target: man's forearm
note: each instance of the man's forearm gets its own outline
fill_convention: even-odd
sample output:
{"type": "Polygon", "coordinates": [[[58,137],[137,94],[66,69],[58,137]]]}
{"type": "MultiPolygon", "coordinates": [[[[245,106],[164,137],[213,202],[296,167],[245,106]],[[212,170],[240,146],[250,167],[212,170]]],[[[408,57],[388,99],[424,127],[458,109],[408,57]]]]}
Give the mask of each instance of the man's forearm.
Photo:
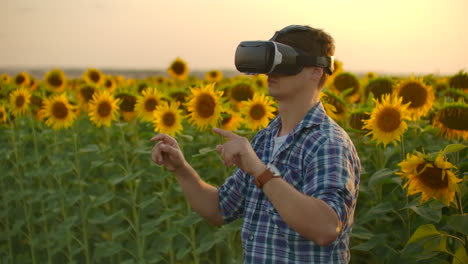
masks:
{"type": "Polygon", "coordinates": [[[201,216],[207,220],[210,224],[218,226],[223,224],[223,219],[220,212],[219,207],[218,189],[203,181],[192,167],[188,164],[174,171],[174,173],[182,189],[186,198],[194,210],[201,216]]]}
{"type": "Polygon", "coordinates": [[[298,191],[286,181],[280,178],[269,180],[263,187],[263,191],[269,199],[284,221],[292,228],[305,237],[313,241],[322,246],[326,246],[335,240],[339,232],[340,226],[338,218],[334,210],[323,201],[313,197],[308,196],[298,191]]]}

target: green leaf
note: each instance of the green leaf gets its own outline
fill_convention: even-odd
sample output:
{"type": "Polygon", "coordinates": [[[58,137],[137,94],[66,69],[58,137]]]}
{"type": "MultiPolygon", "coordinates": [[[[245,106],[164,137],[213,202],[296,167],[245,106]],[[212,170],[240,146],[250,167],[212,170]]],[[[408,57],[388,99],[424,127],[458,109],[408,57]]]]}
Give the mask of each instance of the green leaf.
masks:
{"type": "Polygon", "coordinates": [[[378,184],[394,182],[395,182],[391,176],[398,170],[391,170],[387,168],[384,168],[376,172],[370,177],[368,185],[369,185],[369,188],[371,188],[378,184]]]}
{"type": "Polygon", "coordinates": [[[124,209],[121,209],[113,214],[109,215],[108,216],[102,213],[102,212],[98,214],[98,215],[88,219],[90,224],[104,224],[109,222],[114,218],[122,216],[124,213],[124,209]]]}
{"type": "Polygon", "coordinates": [[[463,214],[465,215],[453,215],[448,217],[447,219],[447,223],[449,227],[453,230],[461,233],[466,236],[468,236],[468,214],[463,214]]]}
{"type": "Polygon", "coordinates": [[[457,152],[462,150],[466,148],[467,147],[468,147],[467,145],[459,144],[449,144],[451,145],[447,145],[443,151],[444,155],[445,154],[453,152],[457,152]]]}
{"type": "Polygon", "coordinates": [[[92,205],[94,206],[92,207],[97,207],[112,200],[114,198],[114,194],[110,192],[109,192],[105,194],[100,196],[95,200],[94,201],[92,205]]]}
{"type": "Polygon", "coordinates": [[[108,257],[112,256],[122,251],[123,250],[122,246],[118,243],[113,241],[106,241],[104,242],[99,242],[95,243],[96,248],[95,253],[97,258],[108,257]]]}
{"type": "Polygon", "coordinates": [[[439,236],[441,235],[439,231],[435,228],[435,226],[431,224],[426,224],[428,225],[423,225],[421,226],[416,230],[408,241],[407,244],[413,243],[424,238],[431,236],[439,236]]]}
{"type": "Polygon", "coordinates": [[[373,235],[370,231],[362,226],[358,225],[355,225],[352,230],[351,237],[353,237],[365,240],[369,240],[373,235]]]}
{"type": "Polygon", "coordinates": [[[452,264],[463,264],[468,263],[468,258],[467,253],[463,245],[461,245],[456,251],[452,261],[452,264]]]}
{"type": "Polygon", "coordinates": [[[440,209],[430,208],[422,206],[410,206],[409,208],[415,212],[415,213],[424,218],[432,222],[439,223],[441,219],[442,213],[440,209]]]}
{"type": "Polygon", "coordinates": [[[80,149],[79,152],[81,153],[98,152],[99,150],[99,146],[95,144],[91,144],[86,146],[85,147],[80,149]]]}

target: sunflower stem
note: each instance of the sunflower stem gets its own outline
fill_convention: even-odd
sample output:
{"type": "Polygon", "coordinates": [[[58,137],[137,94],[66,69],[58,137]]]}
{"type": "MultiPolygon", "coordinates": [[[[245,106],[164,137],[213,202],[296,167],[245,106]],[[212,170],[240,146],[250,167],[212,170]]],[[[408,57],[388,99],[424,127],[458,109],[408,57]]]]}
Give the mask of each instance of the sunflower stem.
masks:
{"type": "Polygon", "coordinates": [[[76,125],[73,128],[73,141],[74,153],[75,173],[77,177],[78,181],[79,192],[80,198],[80,203],[79,203],[81,219],[81,225],[84,247],[84,251],[86,262],[88,264],[90,263],[90,257],[88,235],[87,211],[85,203],[83,199],[84,195],[83,194],[83,184],[81,176],[80,159],[78,145],[78,136],[76,130],[76,125]]]}
{"type": "MultiPolygon", "coordinates": [[[[32,130],[34,151],[35,159],[35,167],[36,171],[39,171],[41,165],[38,147],[37,136],[36,128],[34,122],[35,121],[31,118],[30,117],[29,122],[32,130]]],[[[43,227],[43,229],[47,238],[49,237],[48,222],[46,215],[46,213],[44,199],[39,199],[41,200],[40,204],[40,208],[42,216],[44,216],[43,227]]],[[[49,239],[46,239],[45,243],[47,255],[47,261],[48,263],[52,263],[52,255],[51,250],[50,243],[49,239]]],[[[39,178],[39,184],[40,188],[48,189],[44,184],[43,178],[42,175],[39,178]]]]}
{"type": "MultiPolygon", "coordinates": [[[[15,160],[14,165],[17,182],[19,183],[20,190],[23,195],[25,193],[25,189],[23,183],[24,179],[24,175],[21,171],[19,163],[20,161],[20,155],[18,147],[19,143],[17,140],[16,135],[20,135],[20,131],[16,129],[18,128],[16,124],[18,120],[17,118],[12,126],[14,133],[11,133],[12,136],[11,141],[12,139],[15,160]]],[[[27,238],[30,249],[31,258],[33,264],[37,263],[36,258],[35,249],[32,241],[33,235],[33,227],[30,221],[30,203],[26,202],[27,197],[22,199],[23,211],[25,219],[27,231],[27,238]]]]}

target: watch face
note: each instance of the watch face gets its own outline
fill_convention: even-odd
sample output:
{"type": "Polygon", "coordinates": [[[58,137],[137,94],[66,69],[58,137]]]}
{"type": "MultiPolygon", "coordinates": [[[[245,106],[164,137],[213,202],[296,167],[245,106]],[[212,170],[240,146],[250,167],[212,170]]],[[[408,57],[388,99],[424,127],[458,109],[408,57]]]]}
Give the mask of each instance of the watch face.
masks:
{"type": "Polygon", "coordinates": [[[267,167],[273,174],[273,176],[280,176],[280,172],[273,164],[269,163],[268,165],[267,163],[267,167]]]}

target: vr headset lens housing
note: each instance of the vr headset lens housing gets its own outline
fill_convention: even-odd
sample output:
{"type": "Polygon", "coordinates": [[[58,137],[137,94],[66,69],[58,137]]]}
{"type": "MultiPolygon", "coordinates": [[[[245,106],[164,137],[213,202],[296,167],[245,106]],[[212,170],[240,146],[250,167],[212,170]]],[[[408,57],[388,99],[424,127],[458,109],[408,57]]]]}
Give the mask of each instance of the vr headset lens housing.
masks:
{"type": "Polygon", "coordinates": [[[287,27],[280,31],[276,32],[270,41],[241,41],[237,48],[235,55],[235,67],[241,72],[248,74],[256,74],[263,73],[265,74],[274,73],[286,75],[294,75],[300,72],[304,66],[314,66],[323,67],[327,73],[331,74],[333,71],[333,56],[309,56],[304,52],[287,45],[273,41],[281,34],[290,31],[304,31],[309,29],[303,26],[292,25],[287,27]]]}

